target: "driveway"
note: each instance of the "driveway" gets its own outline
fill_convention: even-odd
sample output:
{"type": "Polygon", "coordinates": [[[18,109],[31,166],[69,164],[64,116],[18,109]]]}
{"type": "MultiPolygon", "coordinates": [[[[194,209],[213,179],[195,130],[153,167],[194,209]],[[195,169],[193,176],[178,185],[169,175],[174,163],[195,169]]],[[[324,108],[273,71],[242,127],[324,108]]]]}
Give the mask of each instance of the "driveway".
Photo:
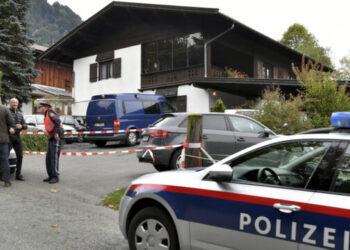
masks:
{"type": "MultiPolygon", "coordinates": [[[[139,163],[135,154],[95,156],[80,157],[60,156],[60,182],[52,185],[41,181],[46,177],[45,163],[45,156],[28,155],[24,157],[23,174],[26,179],[25,183],[13,180],[13,186],[9,188],[4,188],[1,181],[0,192],[0,249],[28,250],[39,249],[115,249],[128,250],[127,243],[120,232],[118,224],[118,212],[101,205],[101,199],[109,193],[119,188],[127,186],[131,180],[143,174],[155,172],[152,165],[139,163]]],[[[77,144],[66,145],[63,151],[96,151],[101,150],[88,143],[77,144]]],[[[102,149],[102,151],[124,150],[133,148],[124,148],[116,145],[112,145],[102,149]]]]}

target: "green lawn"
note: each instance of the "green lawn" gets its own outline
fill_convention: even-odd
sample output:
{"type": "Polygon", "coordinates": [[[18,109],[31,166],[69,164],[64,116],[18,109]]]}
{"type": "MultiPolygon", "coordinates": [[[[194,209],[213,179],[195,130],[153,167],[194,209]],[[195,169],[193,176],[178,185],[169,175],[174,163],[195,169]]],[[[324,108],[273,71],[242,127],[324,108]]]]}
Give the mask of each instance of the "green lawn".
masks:
{"type": "Polygon", "coordinates": [[[120,201],[126,190],[126,188],[122,188],[110,194],[103,199],[102,202],[104,206],[108,206],[110,208],[115,209],[113,210],[118,210],[119,209],[120,201]]]}

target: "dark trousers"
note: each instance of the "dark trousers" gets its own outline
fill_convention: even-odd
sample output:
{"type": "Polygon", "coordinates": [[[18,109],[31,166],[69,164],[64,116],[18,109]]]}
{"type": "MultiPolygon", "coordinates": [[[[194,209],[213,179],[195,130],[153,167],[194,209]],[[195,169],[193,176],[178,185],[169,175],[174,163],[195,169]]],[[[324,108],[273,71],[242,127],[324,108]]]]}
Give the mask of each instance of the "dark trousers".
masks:
{"type": "Polygon", "coordinates": [[[61,140],[58,141],[54,139],[50,139],[48,143],[48,148],[46,158],[46,167],[48,176],[52,178],[58,178],[59,174],[59,159],[61,148],[61,140]]]}
{"type": "Polygon", "coordinates": [[[2,173],[2,177],[3,181],[8,182],[10,182],[10,169],[8,159],[9,153],[8,149],[9,149],[8,143],[0,143],[0,169],[2,173]]]}
{"type": "Polygon", "coordinates": [[[14,148],[16,155],[17,160],[16,167],[16,175],[20,175],[21,173],[23,157],[23,153],[22,144],[21,140],[20,135],[12,135],[11,137],[10,135],[9,151],[9,153],[11,149],[14,148]]]}

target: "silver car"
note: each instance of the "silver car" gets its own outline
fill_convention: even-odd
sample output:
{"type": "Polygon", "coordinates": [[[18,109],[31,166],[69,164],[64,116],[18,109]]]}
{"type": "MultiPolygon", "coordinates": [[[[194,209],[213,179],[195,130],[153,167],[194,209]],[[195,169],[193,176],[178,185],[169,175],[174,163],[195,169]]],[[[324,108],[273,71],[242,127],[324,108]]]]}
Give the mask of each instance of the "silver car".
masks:
{"type": "Polygon", "coordinates": [[[13,148],[12,148],[9,154],[8,161],[9,159],[10,173],[14,173],[16,169],[16,165],[17,161],[16,154],[13,148]]]}
{"type": "Polygon", "coordinates": [[[127,190],[121,202],[119,217],[120,229],[129,242],[130,249],[174,249],[189,250],[208,249],[273,250],[350,249],[350,135],[338,134],[319,134],[317,135],[302,135],[279,137],[252,146],[234,154],[207,168],[197,169],[188,169],[149,174],[134,180],[127,190]]]}
{"type": "MultiPolygon", "coordinates": [[[[44,117],[43,115],[24,115],[24,119],[28,127],[26,131],[31,132],[45,132],[44,117]]],[[[78,136],[77,131],[74,127],[69,125],[63,124],[63,128],[64,132],[73,132],[73,134],[68,134],[70,135],[65,134],[64,137],[65,142],[68,143],[77,142],[78,140],[78,136]]]]}

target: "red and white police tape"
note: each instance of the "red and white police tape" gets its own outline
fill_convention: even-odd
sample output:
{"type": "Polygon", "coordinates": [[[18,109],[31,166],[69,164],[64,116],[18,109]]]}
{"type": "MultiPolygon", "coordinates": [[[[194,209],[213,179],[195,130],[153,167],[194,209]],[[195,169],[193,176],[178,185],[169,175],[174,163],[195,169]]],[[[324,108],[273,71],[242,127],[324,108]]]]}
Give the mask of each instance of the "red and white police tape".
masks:
{"type": "MultiPolygon", "coordinates": [[[[126,129],[124,130],[110,130],[92,131],[83,131],[71,132],[67,132],[63,133],[66,135],[81,134],[99,134],[116,133],[134,132],[139,132],[144,130],[142,129],[126,129]]],[[[34,135],[41,134],[49,134],[46,132],[32,132],[22,131],[21,134],[36,134],[34,135]]]]}
{"type": "MultiPolygon", "coordinates": [[[[152,151],[155,150],[162,150],[176,148],[185,146],[182,144],[178,144],[180,145],[163,146],[159,147],[154,147],[142,149],[126,150],[121,150],[102,152],[61,152],[61,155],[66,156],[83,156],[102,155],[122,154],[128,153],[143,152],[145,152],[144,157],[146,153],[150,153],[150,155],[153,161],[154,161],[154,159],[152,151]]],[[[26,154],[37,155],[46,155],[46,152],[22,151],[26,154]]]]}

